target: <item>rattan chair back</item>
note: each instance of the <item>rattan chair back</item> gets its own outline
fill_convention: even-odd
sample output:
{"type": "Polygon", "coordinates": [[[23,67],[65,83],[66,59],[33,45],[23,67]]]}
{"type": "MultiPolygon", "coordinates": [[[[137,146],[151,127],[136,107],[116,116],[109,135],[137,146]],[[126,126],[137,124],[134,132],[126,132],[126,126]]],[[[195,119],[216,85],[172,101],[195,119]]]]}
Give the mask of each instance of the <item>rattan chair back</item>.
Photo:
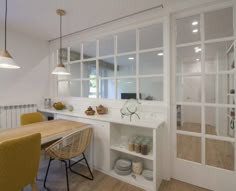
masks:
{"type": "Polygon", "coordinates": [[[47,148],[46,149],[46,153],[52,158],[60,160],[65,160],[73,158],[82,154],[90,144],[93,130],[90,126],[88,126],[84,128],[72,133],[69,135],[64,137],[53,144],[47,148]]]}

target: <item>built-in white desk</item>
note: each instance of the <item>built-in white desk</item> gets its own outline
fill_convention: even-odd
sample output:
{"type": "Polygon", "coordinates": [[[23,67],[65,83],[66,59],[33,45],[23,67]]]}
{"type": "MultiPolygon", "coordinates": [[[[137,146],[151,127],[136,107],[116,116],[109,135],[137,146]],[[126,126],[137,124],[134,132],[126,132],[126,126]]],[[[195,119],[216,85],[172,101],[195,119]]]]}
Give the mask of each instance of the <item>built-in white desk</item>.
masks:
{"type": "Polygon", "coordinates": [[[131,122],[129,118],[123,118],[119,115],[99,115],[87,116],[86,114],[77,112],[71,112],[64,110],[59,111],[54,109],[38,109],[41,113],[54,115],[54,119],[64,119],[76,121],[83,123],[90,124],[93,126],[94,130],[93,156],[94,156],[93,162],[94,168],[130,184],[132,184],[148,191],[157,191],[162,180],[161,163],[161,152],[164,124],[165,126],[164,120],[145,120],[133,119],[131,122]],[[143,162],[144,168],[153,170],[153,181],[146,180],[142,175],[136,175],[136,179],[131,175],[125,176],[121,176],[116,174],[113,170],[116,160],[120,158],[125,158],[136,161],[139,160],[143,162]],[[130,137],[136,135],[148,136],[152,138],[152,151],[147,155],[143,155],[139,153],[129,151],[128,149],[120,147],[121,141],[121,136],[125,136],[123,135],[130,137]]]}

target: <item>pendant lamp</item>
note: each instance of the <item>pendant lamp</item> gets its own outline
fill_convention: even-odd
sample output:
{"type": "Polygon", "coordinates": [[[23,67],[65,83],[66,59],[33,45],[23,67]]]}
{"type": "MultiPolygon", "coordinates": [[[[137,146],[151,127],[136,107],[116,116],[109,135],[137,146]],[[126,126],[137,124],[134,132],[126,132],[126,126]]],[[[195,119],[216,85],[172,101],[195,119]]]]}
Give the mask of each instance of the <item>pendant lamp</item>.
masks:
{"type": "Polygon", "coordinates": [[[65,14],[65,11],[60,9],[59,9],[55,11],[57,12],[56,13],[60,16],[60,42],[59,57],[59,63],[53,71],[52,74],[57,75],[70,75],[70,74],[66,69],[63,63],[62,62],[62,16],[66,15],[65,14]]]}
{"type": "Polygon", "coordinates": [[[10,54],[7,50],[7,0],[6,0],[5,5],[5,38],[4,51],[0,52],[0,68],[12,69],[16,69],[20,68],[15,62],[10,54]]]}

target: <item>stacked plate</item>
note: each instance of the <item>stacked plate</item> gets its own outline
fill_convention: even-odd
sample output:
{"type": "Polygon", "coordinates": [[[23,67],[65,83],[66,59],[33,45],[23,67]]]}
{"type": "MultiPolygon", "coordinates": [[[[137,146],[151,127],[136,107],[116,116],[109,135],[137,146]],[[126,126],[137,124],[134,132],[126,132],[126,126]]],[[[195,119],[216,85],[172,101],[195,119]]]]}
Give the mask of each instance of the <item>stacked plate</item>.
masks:
{"type": "Polygon", "coordinates": [[[142,174],[145,179],[151,181],[153,180],[153,171],[149,170],[143,170],[142,174]]]}
{"type": "Polygon", "coordinates": [[[132,165],[131,161],[130,161],[126,159],[118,159],[116,162],[114,170],[118,175],[125,176],[131,174],[132,170],[132,165]]]}

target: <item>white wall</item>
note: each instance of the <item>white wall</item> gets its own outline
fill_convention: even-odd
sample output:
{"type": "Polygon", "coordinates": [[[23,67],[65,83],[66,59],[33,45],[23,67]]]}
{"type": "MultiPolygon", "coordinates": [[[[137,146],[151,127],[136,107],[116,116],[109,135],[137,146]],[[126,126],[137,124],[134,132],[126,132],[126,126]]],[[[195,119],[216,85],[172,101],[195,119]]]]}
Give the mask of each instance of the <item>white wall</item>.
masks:
{"type": "MultiPolygon", "coordinates": [[[[12,31],[8,31],[8,50],[13,57],[16,62],[21,68],[17,70],[0,69],[0,105],[15,104],[39,103],[45,96],[49,96],[49,72],[50,68],[48,55],[49,51],[49,43],[46,41],[39,40],[33,37],[23,34],[12,31]]],[[[0,30],[0,50],[3,50],[4,40],[4,35],[3,30],[0,30]]]]}

